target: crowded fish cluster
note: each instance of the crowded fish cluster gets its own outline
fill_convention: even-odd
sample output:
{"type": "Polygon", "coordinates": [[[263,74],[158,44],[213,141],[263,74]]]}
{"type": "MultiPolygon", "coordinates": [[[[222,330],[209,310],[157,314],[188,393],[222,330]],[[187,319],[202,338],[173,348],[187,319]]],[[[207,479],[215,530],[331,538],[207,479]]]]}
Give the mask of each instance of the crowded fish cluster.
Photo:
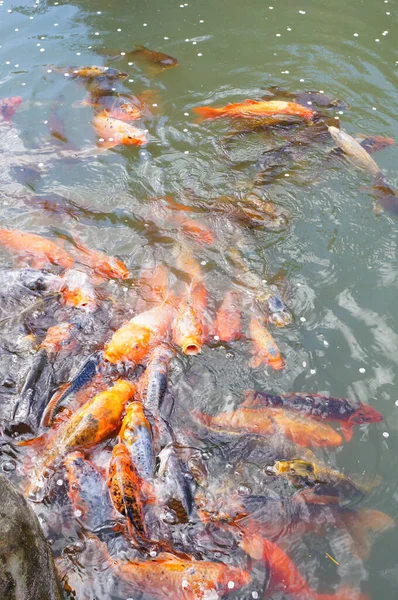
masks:
{"type": "MultiPolygon", "coordinates": [[[[218,234],[203,210],[195,211],[195,199],[188,205],[169,196],[147,200],[160,226],[170,222],[180,232],[173,271],[162,264],[142,265],[137,278],[129,272],[128,259],[109,256],[72,235],[53,239],[5,226],[0,231],[0,246],[15,262],[0,273],[2,296],[17,298],[22,308],[17,315],[4,314],[3,328],[14,328],[20,354],[27,351],[33,358],[12,414],[2,425],[2,451],[19,460],[16,478],[28,499],[34,504],[54,545],[57,568],[67,597],[78,599],[143,596],[161,599],[212,600],[234,594],[235,598],[285,597],[300,600],[367,600],[352,570],[322,579],[310,577],[312,562],[295,564],[295,546],[308,534],[321,539],[329,531],[344,539],[345,550],[360,564],[369,557],[374,539],[396,526],[391,517],[363,502],[380,481],[343,473],[335,468],[330,451],[351,442],[356,426],[376,424],[384,418],[376,408],[355,400],[293,390],[279,395],[264,389],[245,389],[238,405],[211,415],[187,397],[185,407],[173,393],[173,384],[185,375],[180,357],[195,361],[204,347],[244,345],[248,354],[243,369],[290,369],[273,336],[274,328],[287,328],[295,319],[285,299],[285,285],[278,276],[268,282],[252,271],[239,244],[225,249],[225,258],[231,268],[230,288],[216,307],[196,248],[215,245],[218,234]],[[62,369],[64,356],[74,357],[71,370],[62,369]],[[253,464],[260,470],[261,481],[251,479],[253,464]],[[69,532],[60,540],[60,527],[69,532]],[[222,460],[232,467],[222,470],[222,460]]],[[[394,143],[390,138],[348,135],[334,112],[349,109],[344,102],[319,92],[290,92],[271,87],[261,99],[247,99],[221,107],[205,106],[192,108],[199,122],[226,119],[233,127],[220,142],[225,151],[248,136],[277,132],[286,142],[276,151],[266,151],[260,159],[254,183],[241,198],[218,197],[211,210],[239,229],[249,228],[273,232],[288,228],[290,216],[280,206],[262,197],[262,190],[274,177],[279,178],[303,147],[320,142],[328,148],[323,161],[346,160],[372,177],[371,192],[382,208],[397,213],[397,198],[371,154],[394,143]]],[[[90,107],[98,146],[90,152],[96,156],[118,146],[143,146],[151,142],[144,123],[160,110],[161,102],[151,90],[137,97],[117,89],[128,74],[112,67],[49,67],[47,71],[68,78],[83,90],[81,105],[90,107]]],[[[60,196],[28,196],[28,206],[85,221],[106,216],[60,196]]],[[[179,64],[175,58],[140,46],[123,57],[142,66],[152,78],[179,64]]],[[[0,101],[1,126],[12,127],[12,118],[24,99],[15,97],[0,101]]],[[[68,144],[66,129],[54,109],[49,120],[50,133],[57,143],[68,144]]],[[[340,564],[328,545],[322,551],[334,567],[340,564]]],[[[121,210],[111,217],[117,221],[134,218],[121,210]]],[[[13,380],[1,384],[13,388],[13,380]]]]}

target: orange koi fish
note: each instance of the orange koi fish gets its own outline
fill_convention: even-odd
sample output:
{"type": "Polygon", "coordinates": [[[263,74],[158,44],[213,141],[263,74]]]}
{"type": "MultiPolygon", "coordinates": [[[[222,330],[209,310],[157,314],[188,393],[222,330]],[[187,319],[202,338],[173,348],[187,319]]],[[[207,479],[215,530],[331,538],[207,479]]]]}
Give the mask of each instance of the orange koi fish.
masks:
{"type": "Polygon", "coordinates": [[[194,411],[192,414],[195,419],[210,429],[234,434],[249,433],[254,433],[260,435],[269,436],[275,434],[277,430],[276,425],[265,411],[255,411],[250,409],[240,408],[235,411],[221,413],[213,417],[206,414],[194,411]]]}
{"type": "Polygon", "coordinates": [[[196,561],[182,558],[166,553],[161,553],[156,558],[145,561],[111,561],[111,567],[122,580],[131,585],[133,589],[143,593],[153,594],[155,589],[155,595],[158,600],[169,600],[173,598],[177,600],[204,600],[212,598],[220,598],[232,589],[237,590],[251,581],[251,576],[244,570],[221,563],[206,561],[196,561]]]}
{"type": "Polygon", "coordinates": [[[320,594],[311,589],[305,581],[297,567],[281,549],[271,541],[262,537],[258,534],[252,534],[244,537],[240,544],[243,549],[253,558],[264,562],[270,574],[270,579],[267,590],[267,597],[274,591],[281,590],[290,597],[299,600],[369,600],[368,597],[357,590],[352,589],[347,586],[343,586],[334,594],[320,594]]]}
{"type": "Polygon", "coordinates": [[[199,222],[192,219],[188,219],[184,214],[178,214],[174,213],[170,218],[179,228],[186,237],[191,237],[195,241],[203,244],[210,245],[215,242],[215,235],[213,231],[209,228],[199,222]]]}
{"type": "Polygon", "coordinates": [[[13,97],[0,99],[0,116],[5,120],[3,121],[10,122],[11,118],[15,113],[22,102],[22,97],[18,96],[13,97]]]}
{"type": "Polygon", "coordinates": [[[252,316],[250,323],[250,335],[253,342],[253,353],[254,355],[250,363],[251,368],[257,368],[262,363],[267,364],[277,371],[285,367],[285,361],[280,352],[273,337],[264,324],[262,324],[258,318],[252,316]]]}
{"type": "Polygon", "coordinates": [[[99,275],[106,278],[125,279],[129,279],[129,273],[127,268],[121,260],[96,250],[91,249],[84,245],[82,242],[74,240],[74,246],[80,255],[78,259],[79,261],[92,269],[99,275]]]}
{"type": "Polygon", "coordinates": [[[15,230],[0,229],[0,244],[12,252],[27,260],[33,268],[41,269],[49,265],[49,263],[61,266],[66,269],[71,268],[74,263],[73,258],[63,249],[53,242],[38,235],[15,230]]]}
{"type": "Polygon", "coordinates": [[[204,119],[213,119],[222,117],[243,118],[249,118],[261,116],[269,116],[281,114],[298,116],[308,120],[313,118],[316,113],[312,110],[294,102],[274,101],[259,101],[248,99],[242,102],[230,104],[223,107],[217,108],[207,106],[197,107],[192,110],[204,119]]]}
{"type": "Polygon", "coordinates": [[[45,494],[45,482],[60,463],[65,455],[72,451],[95,446],[110,436],[120,428],[126,403],[131,399],[135,392],[135,387],[126,380],[118,380],[113,387],[97,395],[89,401],[56,430],[50,438],[44,451],[37,461],[31,477],[31,481],[26,491],[26,495],[34,501],[41,501],[45,494]]]}
{"type": "Polygon", "coordinates": [[[200,282],[192,281],[179,303],[176,313],[173,326],[173,340],[175,344],[181,347],[183,352],[188,355],[195,355],[199,353],[205,341],[206,337],[204,314],[207,304],[207,291],[204,285],[200,282]]]}
{"type": "Polygon", "coordinates": [[[88,100],[83,101],[81,104],[90,106],[100,111],[106,111],[110,116],[123,121],[129,122],[141,119],[149,113],[145,100],[146,95],[138,96],[132,96],[124,94],[110,95],[96,94],[95,92],[91,94],[88,100]]]}
{"type": "Polygon", "coordinates": [[[106,111],[104,111],[94,116],[93,123],[94,128],[100,139],[98,145],[103,148],[112,148],[119,145],[129,145],[140,146],[145,145],[148,141],[144,131],[130,124],[110,116],[106,111]]]}
{"type": "Polygon", "coordinates": [[[125,445],[119,443],[114,447],[109,467],[108,484],[110,495],[113,505],[118,512],[127,518],[129,530],[134,541],[139,545],[148,540],[148,530],[145,521],[143,497],[141,493],[142,481],[130,456],[129,451],[125,445]]]}
{"type": "Polygon", "coordinates": [[[154,477],[155,465],[155,457],[151,427],[145,415],[142,403],[136,401],[130,403],[126,410],[126,414],[123,420],[121,429],[119,433],[119,441],[125,445],[129,452],[130,458],[136,469],[139,477],[145,481],[149,481],[154,477]]]}
{"type": "Polygon", "coordinates": [[[172,306],[166,301],[164,303],[138,315],[131,320],[123,324],[113,335],[110,341],[105,347],[104,358],[113,364],[120,362],[130,361],[137,364],[146,357],[152,346],[166,336],[172,321],[174,313],[172,306]]]}
{"type": "Polygon", "coordinates": [[[239,292],[228,291],[225,296],[222,304],[218,310],[214,324],[214,332],[222,342],[228,342],[236,340],[241,337],[241,312],[240,308],[241,302],[241,298],[239,292]]]}
{"type": "Polygon", "coordinates": [[[98,78],[111,80],[124,79],[128,77],[128,73],[123,72],[111,67],[95,66],[90,66],[76,67],[72,66],[67,68],[57,67],[53,67],[53,70],[67,75],[73,79],[93,79],[98,78]]]}
{"type": "Polygon", "coordinates": [[[89,312],[94,312],[97,307],[97,299],[95,289],[88,275],[85,273],[76,269],[70,269],[63,274],[61,278],[62,282],[61,292],[64,304],[67,306],[83,309],[89,312]]]}
{"type": "Polygon", "coordinates": [[[44,348],[48,353],[56,353],[60,351],[63,347],[67,346],[70,341],[71,337],[71,333],[75,326],[76,325],[66,322],[50,327],[47,331],[46,336],[39,346],[40,348],[44,348]]]}

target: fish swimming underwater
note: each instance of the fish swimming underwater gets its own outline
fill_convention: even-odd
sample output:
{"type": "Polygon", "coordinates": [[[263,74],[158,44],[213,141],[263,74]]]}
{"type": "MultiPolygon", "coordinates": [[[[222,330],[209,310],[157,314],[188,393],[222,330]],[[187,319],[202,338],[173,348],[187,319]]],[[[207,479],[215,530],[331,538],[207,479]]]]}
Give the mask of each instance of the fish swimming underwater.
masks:
{"type": "Polygon", "coordinates": [[[141,402],[134,401],[127,406],[126,411],[119,434],[119,441],[127,447],[131,460],[135,467],[140,478],[148,482],[153,479],[155,472],[155,456],[153,444],[153,437],[150,424],[144,413],[144,408],[141,402]]]}
{"type": "Polygon", "coordinates": [[[145,145],[148,141],[144,131],[126,122],[110,116],[106,111],[103,111],[95,115],[92,122],[95,130],[99,138],[98,144],[100,147],[109,149],[119,145],[129,145],[140,146],[145,145]]]}
{"type": "Polygon", "coordinates": [[[156,75],[167,69],[178,66],[178,60],[162,52],[151,50],[141,45],[137,45],[136,50],[126,53],[126,58],[136,60],[148,62],[151,74],[156,75]]]}
{"type": "Polygon", "coordinates": [[[254,408],[255,407],[270,407],[279,408],[299,414],[305,417],[321,421],[334,421],[339,423],[343,435],[346,441],[350,441],[353,434],[353,426],[362,424],[382,421],[383,417],[378,411],[371,406],[360,402],[356,402],[343,398],[328,397],[318,394],[294,393],[279,395],[274,395],[264,392],[253,390],[249,390],[245,392],[245,399],[242,406],[254,408]]]}
{"type": "Polygon", "coordinates": [[[241,310],[241,297],[239,292],[232,291],[228,291],[225,295],[224,299],[217,312],[216,318],[213,325],[215,335],[223,342],[230,342],[239,339],[242,335],[241,310]]]}
{"type": "Polygon", "coordinates": [[[15,113],[23,100],[21,96],[16,96],[12,97],[0,99],[0,115],[5,122],[10,122],[11,118],[15,113]]]}
{"type": "Polygon", "coordinates": [[[262,116],[282,114],[291,115],[296,115],[308,120],[315,116],[315,111],[293,102],[275,101],[260,101],[248,99],[238,103],[229,104],[223,107],[217,108],[206,106],[192,108],[193,112],[197,114],[204,119],[212,119],[224,117],[241,118],[246,118],[262,116]]]}
{"type": "Polygon", "coordinates": [[[71,268],[74,263],[73,258],[62,248],[55,243],[39,235],[16,230],[0,229],[0,245],[6,248],[28,263],[32,268],[41,269],[51,264],[57,265],[66,269],[71,268]]]}
{"type": "Polygon", "coordinates": [[[55,71],[68,76],[72,79],[83,79],[87,80],[89,79],[104,78],[110,80],[122,80],[128,78],[128,73],[123,72],[111,67],[95,66],[72,67],[66,67],[68,68],[56,67],[51,68],[55,71]]]}
{"type": "Polygon", "coordinates": [[[200,352],[206,338],[206,331],[205,314],[208,296],[207,291],[203,283],[194,278],[190,284],[186,286],[186,290],[181,298],[175,314],[173,325],[173,340],[176,345],[180,346],[184,354],[191,355],[195,355],[200,352]]]}
{"type": "Polygon", "coordinates": [[[71,253],[76,253],[77,257],[76,260],[89,267],[98,275],[105,278],[124,279],[129,279],[129,273],[127,268],[121,260],[101,252],[87,247],[80,241],[74,239],[74,251],[71,253]]]}
{"type": "Polygon", "coordinates": [[[265,325],[259,318],[252,316],[250,322],[250,334],[253,344],[252,354],[254,355],[250,363],[251,368],[256,368],[263,363],[267,364],[277,371],[285,367],[285,361],[273,337],[265,325]]]}
{"type": "Polygon", "coordinates": [[[374,177],[383,175],[377,164],[367,151],[362,147],[360,143],[351,136],[342,130],[329,125],[328,129],[330,134],[337,145],[343,152],[351,163],[358,168],[367,171],[373,175],[374,177]]]}

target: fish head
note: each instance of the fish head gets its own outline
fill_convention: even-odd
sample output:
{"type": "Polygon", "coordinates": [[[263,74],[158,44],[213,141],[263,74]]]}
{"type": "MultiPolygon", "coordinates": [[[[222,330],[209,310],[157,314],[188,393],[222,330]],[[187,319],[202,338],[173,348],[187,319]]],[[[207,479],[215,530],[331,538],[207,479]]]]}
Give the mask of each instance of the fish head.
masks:
{"type": "Polygon", "coordinates": [[[127,145],[141,146],[147,144],[148,140],[143,130],[135,128],[134,132],[122,136],[121,141],[122,144],[127,145]]]}
{"type": "Polygon", "coordinates": [[[383,420],[383,416],[375,409],[371,406],[367,404],[362,404],[351,416],[349,420],[349,424],[353,424],[357,425],[367,423],[372,423],[379,422],[383,420]]]}
{"type": "Polygon", "coordinates": [[[307,461],[299,459],[296,460],[278,461],[277,460],[273,468],[273,472],[279,475],[286,475],[287,477],[298,478],[303,479],[307,481],[313,481],[315,478],[315,468],[313,464],[307,461]]]}
{"type": "Polygon", "coordinates": [[[124,279],[122,280],[128,279],[130,275],[127,268],[122,261],[116,258],[112,257],[108,257],[104,262],[102,266],[102,269],[107,276],[112,277],[118,279],[124,279]]]}
{"type": "Polygon", "coordinates": [[[201,343],[197,336],[187,336],[184,340],[181,347],[184,354],[189,355],[196,355],[200,353],[202,344],[201,343]]]}

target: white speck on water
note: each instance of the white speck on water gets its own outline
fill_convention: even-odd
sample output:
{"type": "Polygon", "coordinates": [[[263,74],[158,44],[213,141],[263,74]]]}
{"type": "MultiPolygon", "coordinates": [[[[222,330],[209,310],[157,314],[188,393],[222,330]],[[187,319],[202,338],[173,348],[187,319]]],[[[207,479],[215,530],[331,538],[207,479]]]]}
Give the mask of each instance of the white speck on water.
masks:
{"type": "Polygon", "coordinates": [[[183,154],[189,154],[189,151],[187,150],[183,152],[185,153],[183,154]]]}
{"type": "Polygon", "coordinates": [[[204,20],[200,20],[199,23],[204,23],[204,20]]]}
{"type": "Polygon", "coordinates": [[[281,37],[281,35],[282,34],[278,33],[277,32],[276,37],[281,37]]]}
{"type": "Polygon", "coordinates": [[[354,37],[358,37],[358,33],[354,33],[353,35],[354,37]]]}
{"type": "Polygon", "coordinates": [[[41,36],[40,39],[42,40],[46,39],[45,36],[41,36]]]}
{"type": "Polygon", "coordinates": [[[76,55],[79,56],[82,54],[79,52],[77,52],[76,55]]]}
{"type": "Polygon", "coordinates": [[[101,13],[101,11],[97,11],[97,14],[100,15],[101,13]]]}
{"type": "Polygon", "coordinates": [[[372,110],[376,111],[378,109],[376,107],[372,107],[372,110]]]}
{"type": "Polygon", "coordinates": [[[202,53],[198,53],[198,54],[196,55],[200,57],[204,55],[202,53]]]}
{"type": "Polygon", "coordinates": [[[79,72],[78,69],[75,69],[74,72],[76,74],[80,73],[79,72]]]}
{"type": "Polygon", "coordinates": [[[127,54],[125,52],[121,52],[120,54],[121,56],[125,56],[127,54]]]}
{"type": "Polygon", "coordinates": [[[343,111],[338,111],[338,114],[342,114],[340,115],[344,114],[343,111]]]}
{"type": "Polygon", "coordinates": [[[128,65],[131,66],[133,65],[133,62],[128,62],[128,65]]]}
{"type": "MultiPolygon", "coordinates": [[[[22,82],[21,85],[24,86],[27,84],[24,82],[22,82]]],[[[17,136],[16,135],[16,137],[17,137],[17,136]]]]}
{"type": "Polygon", "coordinates": [[[146,27],[147,25],[147,23],[144,23],[143,26],[146,27]]]}
{"type": "Polygon", "coordinates": [[[389,16],[390,16],[391,13],[390,12],[386,12],[386,15],[389,16]]]}
{"type": "Polygon", "coordinates": [[[386,36],[388,33],[388,31],[385,31],[381,34],[384,36],[386,36]]]}
{"type": "Polygon", "coordinates": [[[317,373],[316,372],[316,370],[314,369],[310,369],[310,373],[313,374],[317,373]]]}
{"type": "Polygon", "coordinates": [[[75,517],[79,518],[80,517],[82,516],[82,511],[78,509],[74,512],[75,517]]]}
{"type": "Polygon", "coordinates": [[[58,486],[62,486],[63,485],[63,481],[62,479],[58,479],[56,482],[56,483],[58,486]]]}
{"type": "Polygon", "coordinates": [[[301,318],[300,316],[300,321],[304,323],[305,321],[306,323],[306,318],[302,316],[301,318]]]}
{"type": "Polygon", "coordinates": [[[98,36],[99,34],[99,32],[95,32],[94,36],[95,35],[98,36]]]}
{"type": "Polygon", "coordinates": [[[305,361],[304,362],[303,360],[302,365],[304,368],[307,366],[307,362],[305,361]]]}
{"type": "Polygon", "coordinates": [[[395,400],[395,405],[398,406],[398,399],[396,402],[395,400]]]}
{"type": "Polygon", "coordinates": [[[91,44],[89,47],[88,45],[88,49],[92,49],[92,48],[91,44]]]}
{"type": "Polygon", "coordinates": [[[10,9],[9,8],[7,12],[9,13],[12,13],[12,10],[10,9]]]}
{"type": "Polygon", "coordinates": [[[112,92],[116,91],[116,88],[111,88],[111,91],[114,91],[112,92]]]}
{"type": "Polygon", "coordinates": [[[188,132],[188,130],[189,129],[185,128],[184,127],[183,132],[188,132]]]}
{"type": "Polygon", "coordinates": [[[44,52],[46,50],[44,48],[40,48],[40,52],[44,52]]]}
{"type": "Polygon", "coordinates": [[[39,43],[37,43],[36,46],[39,47],[42,45],[39,43]]]}
{"type": "Polygon", "coordinates": [[[319,91],[320,94],[324,94],[324,91],[322,90],[319,91]]]}
{"type": "Polygon", "coordinates": [[[228,583],[228,587],[229,589],[233,589],[235,587],[235,583],[233,581],[229,581],[228,583]]]}
{"type": "Polygon", "coordinates": [[[194,45],[195,45],[198,43],[195,41],[191,43],[194,45]]]}
{"type": "Polygon", "coordinates": [[[387,432],[383,432],[383,437],[388,438],[389,437],[389,433],[387,432]]]}
{"type": "Polygon", "coordinates": [[[115,140],[111,137],[107,139],[109,140],[108,141],[112,142],[113,141],[115,140]]]}
{"type": "Polygon", "coordinates": [[[14,67],[17,68],[19,67],[19,64],[15,64],[14,67]]]}
{"type": "Polygon", "coordinates": [[[47,69],[47,73],[51,73],[52,71],[52,69],[47,69]]]}
{"type": "Polygon", "coordinates": [[[323,343],[325,347],[328,347],[329,346],[329,342],[326,340],[324,340],[323,343]]]}
{"type": "Polygon", "coordinates": [[[266,284],[267,282],[267,280],[266,279],[262,279],[262,283],[266,284]]]}
{"type": "Polygon", "coordinates": [[[99,138],[99,142],[104,142],[105,141],[104,138],[99,138]]]}
{"type": "Polygon", "coordinates": [[[287,31],[290,31],[293,30],[289,27],[287,27],[287,31]]]}
{"type": "Polygon", "coordinates": [[[30,16],[29,19],[32,20],[35,18],[32,16],[30,16]]]}
{"type": "Polygon", "coordinates": [[[184,116],[189,116],[189,113],[188,112],[184,112],[184,116]]]}
{"type": "Polygon", "coordinates": [[[259,596],[257,591],[253,591],[252,594],[253,599],[256,600],[257,600],[259,596]]]}
{"type": "Polygon", "coordinates": [[[366,371],[366,369],[362,367],[363,368],[359,368],[359,372],[361,373],[365,373],[366,371]]]}
{"type": "Polygon", "coordinates": [[[133,81],[134,83],[134,79],[129,79],[128,81],[132,83],[133,81]]]}
{"type": "Polygon", "coordinates": [[[312,105],[312,101],[307,101],[308,106],[309,105],[312,105]]]}
{"type": "Polygon", "coordinates": [[[291,175],[289,173],[285,173],[284,175],[285,177],[289,177],[291,175]]]}
{"type": "Polygon", "coordinates": [[[48,121],[47,120],[42,123],[47,124],[48,124],[48,121]]]}
{"type": "Polygon", "coordinates": [[[380,42],[380,39],[377,39],[376,37],[375,42],[380,42]]]}
{"type": "Polygon", "coordinates": [[[169,37],[165,36],[164,39],[165,40],[169,40],[169,37]]]}
{"type": "Polygon", "coordinates": [[[205,266],[207,264],[205,260],[202,260],[200,264],[203,266],[205,266]]]}
{"type": "Polygon", "coordinates": [[[120,27],[119,29],[118,27],[117,32],[121,32],[122,31],[120,27]]]}
{"type": "Polygon", "coordinates": [[[273,6],[269,6],[269,9],[272,10],[273,10],[274,7],[273,6]]]}
{"type": "Polygon", "coordinates": [[[300,82],[304,82],[306,80],[304,79],[300,79],[300,82]]]}
{"type": "Polygon", "coordinates": [[[188,42],[191,40],[188,38],[184,40],[186,41],[184,42],[188,42]]]}
{"type": "Polygon", "coordinates": [[[151,105],[154,107],[157,107],[158,105],[159,104],[155,103],[151,105]]]}
{"type": "Polygon", "coordinates": [[[303,15],[306,14],[306,11],[301,10],[297,11],[300,12],[298,13],[303,15]]]}
{"type": "Polygon", "coordinates": [[[337,116],[334,117],[335,120],[339,120],[341,118],[337,116]]]}
{"type": "Polygon", "coordinates": [[[58,23],[54,23],[54,27],[58,27],[60,25],[58,23]]]}
{"type": "Polygon", "coordinates": [[[44,167],[44,163],[40,162],[39,164],[38,162],[38,167],[44,167]]]}
{"type": "Polygon", "coordinates": [[[65,77],[69,77],[71,75],[69,73],[65,73],[64,75],[65,77]]]}
{"type": "Polygon", "coordinates": [[[298,286],[296,287],[300,287],[301,285],[302,284],[298,282],[296,285],[298,286]]]}

